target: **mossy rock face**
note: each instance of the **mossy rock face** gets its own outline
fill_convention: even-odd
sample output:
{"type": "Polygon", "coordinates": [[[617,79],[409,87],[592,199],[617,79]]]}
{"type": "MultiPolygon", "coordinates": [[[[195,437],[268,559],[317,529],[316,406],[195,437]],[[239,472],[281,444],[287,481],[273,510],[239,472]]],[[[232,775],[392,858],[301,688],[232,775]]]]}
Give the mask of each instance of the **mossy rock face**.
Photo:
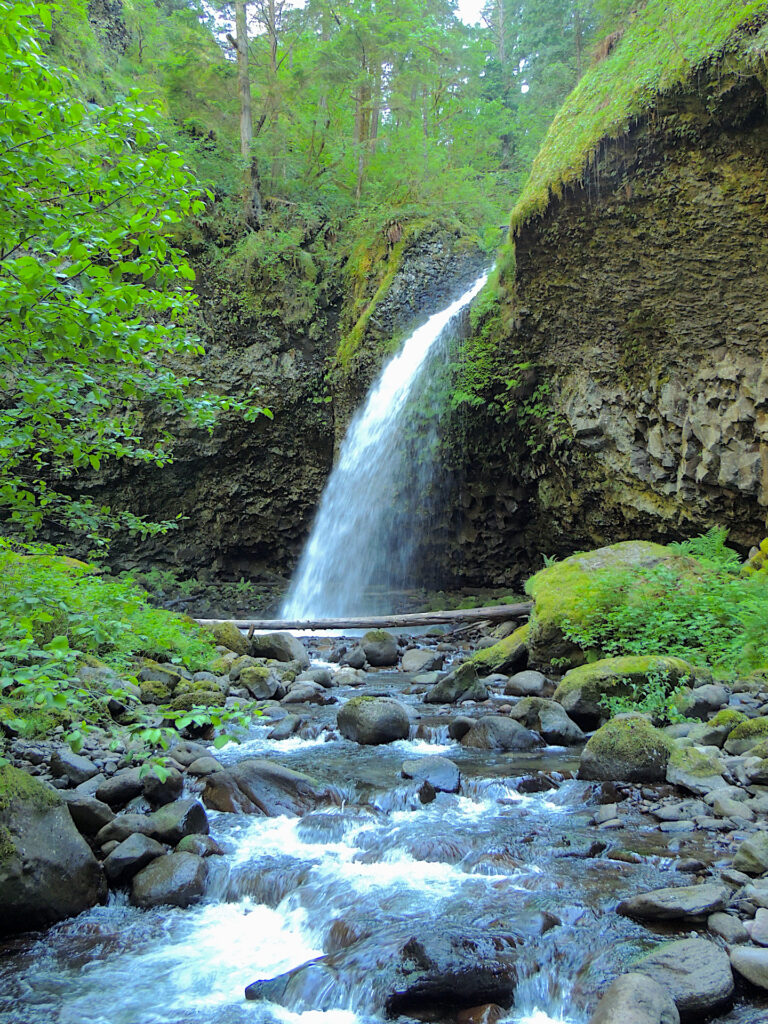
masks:
{"type": "Polygon", "coordinates": [[[590,739],[582,752],[578,777],[587,780],[634,782],[659,782],[664,781],[672,747],[671,742],[666,735],[641,716],[623,716],[614,719],[602,726],[590,739]]]}
{"type": "Polygon", "coordinates": [[[231,622],[220,622],[207,627],[207,628],[213,635],[217,643],[240,655],[244,655],[248,653],[249,649],[249,642],[237,627],[231,622]]]}
{"type": "Polygon", "coordinates": [[[707,724],[712,727],[718,728],[730,725],[732,730],[744,722],[748,721],[747,716],[741,712],[733,708],[723,708],[714,716],[709,720],[707,724]]]}
{"type": "Polygon", "coordinates": [[[172,686],[159,680],[148,680],[140,683],[141,699],[142,703],[149,704],[159,704],[166,703],[173,698],[175,691],[175,686],[172,686]]]}
{"type": "Polygon", "coordinates": [[[662,545],[643,541],[626,541],[584,553],[576,554],[537,573],[527,582],[526,589],[535,602],[527,642],[531,660],[535,664],[549,664],[554,659],[566,659],[573,666],[582,664],[586,658],[585,652],[565,635],[567,623],[577,626],[586,621],[586,616],[609,599],[603,585],[604,573],[619,570],[651,568],[663,562],[677,562],[679,558],[662,545]]]}
{"type": "Polygon", "coordinates": [[[175,696],[178,697],[188,694],[193,694],[201,692],[220,691],[222,699],[226,695],[227,689],[224,685],[217,680],[206,679],[202,679],[198,681],[192,680],[182,679],[175,691],[175,696]]]}
{"type": "Polygon", "coordinates": [[[738,755],[750,751],[762,742],[768,740],[768,716],[763,716],[746,720],[737,725],[729,734],[725,744],[725,750],[731,754],[738,755]]]}
{"type": "Polygon", "coordinates": [[[48,925],[77,914],[99,902],[106,896],[106,885],[101,869],[57,793],[38,780],[11,766],[2,766],[0,770],[0,905],[4,909],[0,919],[0,934],[10,934],[48,925]]]}
{"type": "Polygon", "coordinates": [[[641,656],[632,655],[601,660],[572,669],[565,674],[553,697],[579,725],[591,727],[608,715],[601,702],[604,697],[628,696],[632,694],[632,686],[645,684],[651,676],[661,675],[668,680],[669,686],[673,688],[685,677],[691,678],[695,677],[695,669],[687,662],[682,659],[657,655],[641,656]]]}
{"type": "Polygon", "coordinates": [[[172,711],[189,711],[195,707],[220,707],[223,703],[223,696],[220,690],[202,690],[196,692],[181,694],[175,697],[168,705],[172,711]]]}
{"type": "Polygon", "coordinates": [[[509,674],[525,669],[528,661],[528,640],[532,624],[528,622],[514,630],[511,634],[492,646],[476,652],[470,660],[477,670],[478,675],[483,676],[498,672],[509,674]]]}

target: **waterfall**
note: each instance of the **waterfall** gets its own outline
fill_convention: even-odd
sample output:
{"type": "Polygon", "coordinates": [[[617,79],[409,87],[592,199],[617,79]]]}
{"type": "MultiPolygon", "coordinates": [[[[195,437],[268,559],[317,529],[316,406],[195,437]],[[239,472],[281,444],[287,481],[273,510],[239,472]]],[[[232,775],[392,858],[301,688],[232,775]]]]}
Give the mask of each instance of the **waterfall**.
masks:
{"type": "Polygon", "coordinates": [[[396,355],[385,365],[351,423],[322,496],[317,515],[281,612],[284,618],[305,619],[342,616],[390,610],[376,606],[368,591],[372,583],[385,590],[414,583],[410,570],[419,534],[416,522],[403,527],[401,512],[405,496],[422,497],[429,486],[434,468],[430,453],[429,422],[415,442],[419,456],[414,459],[414,431],[418,425],[418,389],[428,382],[430,365],[438,353],[444,352],[458,325],[459,315],[484,286],[488,274],[483,274],[464,294],[413,332],[396,355]]]}

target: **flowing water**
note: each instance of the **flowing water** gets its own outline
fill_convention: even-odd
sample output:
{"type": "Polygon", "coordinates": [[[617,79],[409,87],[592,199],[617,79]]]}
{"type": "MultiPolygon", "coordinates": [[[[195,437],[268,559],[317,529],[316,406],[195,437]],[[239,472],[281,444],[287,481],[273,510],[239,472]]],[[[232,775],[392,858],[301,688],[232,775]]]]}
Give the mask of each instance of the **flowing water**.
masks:
{"type": "MultiPolygon", "coordinates": [[[[210,858],[206,899],[186,910],[163,907],[144,912],[130,906],[124,893],[41,936],[25,936],[0,946],[0,1022],[7,1024],[383,1024],[390,964],[407,937],[428,944],[442,934],[487,938],[513,960],[517,986],[504,1020],[521,1024],[586,1024],[598,986],[663,937],[614,913],[617,900],[642,889],[689,880],[674,869],[677,855],[707,858],[706,845],[694,836],[664,836],[623,804],[624,827],[617,831],[598,831],[590,822],[602,794],[599,786],[569,779],[576,752],[551,747],[534,754],[505,754],[463,748],[446,737],[453,710],[441,716],[408,691],[408,678],[401,673],[369,674],[365,693],[393,693],[412,710],[411,740],[368,748],[339,739],[334,728],[337,705],[302,707],[302,734],[282,743],[267,739],[270,724],[256,725],[245,743],[216,753],[226,762],[262,755],[312,774],[335,788],[336,799],[300,817],[269,818],[210,812],[211,831],[227,855],[210,858]],[[422,805],[417,784],[400,777],[403,759],[437,752],[453,759],[462,772],[461,790],[422,805]],[[244,1000],[244,988],[255,980],[272,978],[309,962],[280,1003],[244,1000]],[[543,783],[542,769],[553,786],[545,792],[527,792],[543,783]]],[[[741,1008],[717,1019],[730,1024],[759,1024],[767,1011],[741,1008]]],[[[421,1019],[455,1022],[454,1011],[438,1004],[421,1019]]],[[[337,688],[331,691],[341,702],[361,691],[337,688]]],[[[466,1004],[457,990],[455,1010],[466,1004]]]]}
{"type": "Polygon", "coordinates": [[[427,492],[433,469],[430,451],[435,420],[427,421],[417,442],[419,457],[414,458],[413,429],[418,417],[420,388],[429,381],[431,365],[445,353],[454,332],[460,327],[461,315],[488,279],[485,273],[461,297],[432,317],[406,340],[400,352],[386,364],[358,413],[354,416],[340,449],[339,458],[327,482],[313,527],[281,612],[281,617],[294,620],[354,615],[387,610],[374,605],[367,589],[374,583],[389,591],[408,584],[413,552],[419,538],[418,515],[404,516],[404,509],[409,508],[409,497],[418,500],[427,492]],[[402,527],[406,517],[410,526],[402,527]]]}

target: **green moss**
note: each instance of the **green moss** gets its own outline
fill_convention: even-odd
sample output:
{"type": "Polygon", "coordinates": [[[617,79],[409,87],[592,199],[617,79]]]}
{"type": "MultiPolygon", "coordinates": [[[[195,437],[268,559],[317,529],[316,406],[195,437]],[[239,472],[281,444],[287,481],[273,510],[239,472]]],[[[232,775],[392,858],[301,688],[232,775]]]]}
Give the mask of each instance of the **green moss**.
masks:
{"type": "Polygon", "coordinates": [[[757,757],[761,759],[768,759],[768,739],[762,740],[750,748],[749,752],[750,756],[757,757]]]}
{"type": "Polygon", "coordinates": [[[202,692],[209,692],[219,689],[223,698],[224,692],[218,684],[210,680],[201,680],[197,681],[193,680],[182,679],[174,692],[174,696],[177,697],[187,694],[196,694],[202,692]]]}
{"type": "Polygon", "coordinates": [[[602,756],[621,756],[634,757],[645,752],[661,755],[671,754],[673,746],[672,741],[660,730],[656,728],[646,719],[638,716],[614,719],[602,726],[590,739],[585,748],[602,756]]]}
{"type": "Polygon", "coordinates": [[[604,659],[571,669],[566,673],[555,692],[554,699],[561,701],[574,691],[580,691],[584,699],[598,702],[602,696],[624,696],[630,694],[632,684],[641,684],[653,676],[664,676],[672,686],[683,678],[694,674],[693,668],[682,659],[653,655],[644,656],[630,655],[604,659]]]}
{"type": "Polygon", "coordinates": [[[221,691],[215,690],[201,690],[195,692],[180,694],[171,701],[168,706],[173,711],[190,711],[194,708],[199,707],[209,708],[222,706],[223,698],[221,691]]]}
{"type": "Polygon", "coordinates": [[[175,687],[159,680],[148,680],[140,683],[141,699],[143,703],[156,704],[164,703],[170,700],[173,696],[175,691],[175,687]]]}
{"type": "Polygon", "coordinates": [[[705,724],[709,727],[714,727],[729,726],[733,729],[742,723],[747,721],[747,717],[743,713],[731,708],[723,708],[705,724]]]}
{"type": "Polygon", "coordinates": [[[218,676],[228,675],[234,661],[223,656],[213,660],[207,667],[207,670],[218,676]]]}
{"type": "MultiPolygon", "coordinates": [[[[608,57],[587,72],[559,110],[534,162],[530,176],[512,213],[512,229],[516,232],[528,219],[545,211],[553,194],[561,195],[566,185],[579,181],[597,153],[602,139],[623,136],[633,119],[651,107],[657,94],[669,91],[690,78],[697,69],[719,53],[739,27],[766,13],[766,0],[707,0],[648,0],[629,22],[623,36],[608,57]]],[[[733,46],[747,54],[754,48],[749,41],[736,40],[733,46]]]]}
{"type": "Polygon", "coordinates": [[[362,642],[379,643],[387,643],[392,642],[396,639],[388,631],[381,629],[374,629],[366,632],[362,638],[362,642]]]}
{"type": "Polygon", "coordinates": [[[470,661],[480,674],[489,674],[500,669],[499,667],[525,652],[531,627],[528,621],[508,636],[492,646],[474,653],[470,661]]]}
{"type": "Polygon", "coordinates": [[[57,793],[39,780],[10,765],[5,765],[0,768],[0,813],[7,811],[14,802],[27,802],[42,810],[58,805],[61,801],[57,793]]]}
{"type": "Polygon", "coordinates": [[[756,737],[768,737],[768,716],[760,717],[743,721],[732,730],[728,736],[728,741],[734,740],[749,739],[756,737]]]}
{"type": "Polygon", "coordinates": [[[356,696],[345,702],[344,706],[354,708],[366,703],[378,700],[378,697],[366,695],[362,695],[360,696],[356,696]]]}
{"type": "Polygon", "coordinates": [[[245,655],[249,648],[248,642],[239,629],[230,622],[221,622],[207,627],[214,637],[217,643],[240,655],[245,655]]]}
{"type": "Polygon", "coordinates": [[[670,760],[670,765],[682,772],[701,778],[709,778],[722,775],[723,766],[716,757],[701,752],[693,747],[681,747],[673,744],[670,760]]]}

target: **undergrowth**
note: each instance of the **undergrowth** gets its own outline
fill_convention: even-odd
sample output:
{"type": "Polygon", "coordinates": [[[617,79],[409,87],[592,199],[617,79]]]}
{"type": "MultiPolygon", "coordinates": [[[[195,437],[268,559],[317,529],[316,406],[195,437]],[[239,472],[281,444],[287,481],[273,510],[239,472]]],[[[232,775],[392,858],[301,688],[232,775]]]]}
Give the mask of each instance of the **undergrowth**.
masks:
{"type": "Polygon", "coordinates": [[[738,553],[726,546],[727,531],[714,528],[702,537],[669,546],[681,557],[673,562],[642,569],[598,570],[591,576],[590,585],[578,607],[578,621],[569,618],[564,625],[565,635],[584,650],[595,652],[602,656],[666,654],[711,667],[725,675],[768,670],[768,586],[762,575],[744,576],[738,553]]]}

